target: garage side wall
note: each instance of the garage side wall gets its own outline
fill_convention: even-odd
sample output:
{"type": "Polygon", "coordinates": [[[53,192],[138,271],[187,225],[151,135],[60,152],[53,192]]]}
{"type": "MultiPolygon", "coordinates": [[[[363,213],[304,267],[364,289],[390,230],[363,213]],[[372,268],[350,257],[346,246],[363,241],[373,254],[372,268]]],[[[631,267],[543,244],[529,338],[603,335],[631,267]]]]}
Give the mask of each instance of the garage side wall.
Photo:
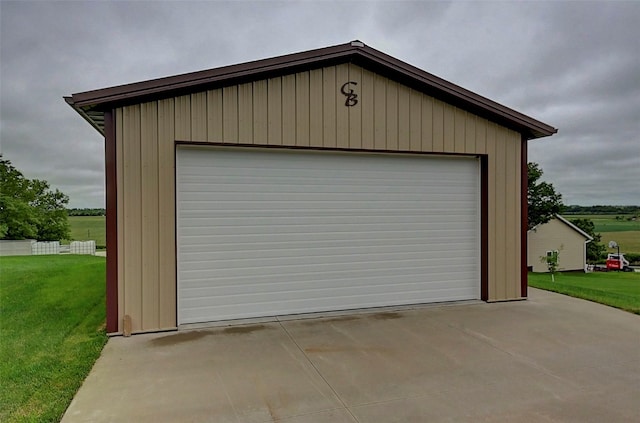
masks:
{"type": "Polygon", "coordinates": [[[488,297],[489,301],[520,298],[520,224],[521,190],[520,165],[522,144],[520,134],[352,64],[345,64],[119,108],[115,110],[116,133],[118,198],[118,330],[122,331],[123,316],[130,315],[134,333],[176,328],[175,180],[175,142],[213,143],[342,149],[486,155],[488,164],[488,297]],[[353,89],[358,103],[346,107],[347,97],[341,93],[342,84],[352,81],[344,90],[353,89]]]}

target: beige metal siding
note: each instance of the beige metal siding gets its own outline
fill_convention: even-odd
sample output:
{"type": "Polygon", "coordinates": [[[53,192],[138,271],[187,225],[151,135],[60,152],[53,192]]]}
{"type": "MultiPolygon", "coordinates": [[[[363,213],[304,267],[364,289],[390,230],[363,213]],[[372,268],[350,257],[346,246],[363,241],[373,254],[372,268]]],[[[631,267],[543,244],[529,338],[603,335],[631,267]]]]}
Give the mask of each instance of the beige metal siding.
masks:
{"type": "Polygon", "coordinates": [[[149,331],[176,327],[175,293],[175,141],[342,148],[488,155],[489,300],[520,298],[520,177],[519,172],[521,148],[520,134],[476,116],[354,65],[330,67],[117,109],[116,120],[118,195],[119,323],[125,315],[131,316],[134,332],[149,331]],[[352,87],[358,96],[356,106],[347,107],[339,88],[347,81],[358,82],[352,87]]]}
{"type": "Polygon", "coordinates": [[[175,326],[176,304],[176,285],[175,281],[176,267],[175,244],[175,163],[174,150],[175,130],[174,111],[175,103],[174,98],[158,101],[158,206],[157,210],[159,223],[158,232],[158,286],[159,322],[157,327],[161,329],[175,326]]]}

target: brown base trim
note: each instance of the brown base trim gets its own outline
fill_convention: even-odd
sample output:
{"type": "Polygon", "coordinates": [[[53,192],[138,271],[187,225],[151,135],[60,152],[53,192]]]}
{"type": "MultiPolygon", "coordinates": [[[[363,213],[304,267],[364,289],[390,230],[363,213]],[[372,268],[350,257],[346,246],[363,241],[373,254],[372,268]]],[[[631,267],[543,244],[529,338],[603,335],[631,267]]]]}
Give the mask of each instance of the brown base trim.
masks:
{"type": "Polygon", "coordinates": [[[528,258],[527,243],[528,215],[528,163],[527,140],[526,136],[522,136],[521,141],[521,259],[521,297],[527,298],[528,294],[528,273],[527,262],[528,258]]]}
{"type": "Polygon", "coordinates": [[[489,283],[489,260],[488,223],[488,156],[484,155],[480,157],[480,180],[481,202],[480,206],[481,222],[481,232],[480,237],[481,241],[480,245],[481,255],[481,300],[488,301],[489,297],[488,287],[489,283]]]}
{"type": "Polygon", "coordinates": [[[106,242],[107,246],[106,289],[106,332],[111,333],[118,332],[118,250],[117,227],[117,176],[115,126],[115,115],[112,110],[105,113],[105,163],[106,185],[106,242]]]}

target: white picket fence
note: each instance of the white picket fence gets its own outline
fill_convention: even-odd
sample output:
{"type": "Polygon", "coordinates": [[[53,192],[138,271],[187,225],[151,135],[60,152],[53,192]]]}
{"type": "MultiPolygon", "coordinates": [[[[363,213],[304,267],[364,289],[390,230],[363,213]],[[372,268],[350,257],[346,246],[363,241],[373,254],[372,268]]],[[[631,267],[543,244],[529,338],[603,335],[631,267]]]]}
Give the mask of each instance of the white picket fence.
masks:
{"type": "Polygon", "coordinates": [[[34,241],[31,245],[31,255],[45,255],[60,254],[60,241],[34,241]]]}
{"type": "Polygon", "coordinates": [[[95,255],[96,251],[96,245],[95,241],[91,240],[92,241],[72,241],[70,244],[70,254],[95,255]]]}
{"type": "Polygon", "coordinates": [[[22,240],[0,240],[0,256],[25,255],[47,255],[68,254],[91,255],[96,255],[96,244],[94,240],[86,241],[73,241],[68,245],[61,245],[59,241],[48,241],[22,240]]]}
{"type": "Polygon", "coordinates": [[[68,245],[60,245],[59,241],[38,242],[34,241],[32,244],[32,255],[45,255],[65,253],[84,255],[95,255],[96,249],[95,241],[73,241],[68,245]]]}

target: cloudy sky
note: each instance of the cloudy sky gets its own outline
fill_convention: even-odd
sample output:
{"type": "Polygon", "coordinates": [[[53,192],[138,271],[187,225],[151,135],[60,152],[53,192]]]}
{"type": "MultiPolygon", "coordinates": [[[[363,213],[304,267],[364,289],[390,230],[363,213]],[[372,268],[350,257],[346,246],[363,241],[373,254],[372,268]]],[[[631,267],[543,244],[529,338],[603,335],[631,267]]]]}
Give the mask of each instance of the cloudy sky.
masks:
{"type": "Polygon", "coordinates": [[[372,47],[560,129],[557,135],[529,142],[529,159],[542,165],[545,180],[554,184],[567,204],[640,204],[640,2],[451,2],[259,1],[146,2],[136,1],[15,2],[0,0],[0,152],[29,178],[45,179],[71,197],[70,207],[104,207],[103,138],[65,103],[61,97],[83,91],[238,63],[344,43],[358,38],[372,47]]]}

